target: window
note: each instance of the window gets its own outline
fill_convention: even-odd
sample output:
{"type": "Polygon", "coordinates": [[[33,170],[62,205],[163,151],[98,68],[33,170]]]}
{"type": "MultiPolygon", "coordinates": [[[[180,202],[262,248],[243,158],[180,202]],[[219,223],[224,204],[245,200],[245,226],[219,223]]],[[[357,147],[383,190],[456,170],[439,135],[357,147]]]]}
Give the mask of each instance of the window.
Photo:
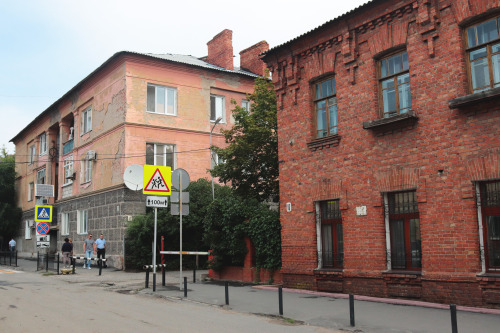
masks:
{"type": "Polygon", "coordinates": [[[64,174],[64,179],[63,184],[65,185],[73,183],[73,156],[70,156],[64,160],[63,167],[63,172],[64,170],[63,176],[64,174]]]}
{"type": "Polygon", "coordinates": [[[84,159],[81,161],[80,174],[80,183],[86,183],[91,181],[92,179],[92,160],[88,158],[88,155],[86,154],[84,159]]]}
{"type": "Polygon", "coordinates": [[[496,87],[500,87],[500,35],[499,31],[500,27],[500,17],[497,17],[470,27],[466,29],[467,50],[469,65],[470,82],[473,94],[496,87]]]}
{"type": "Polygon", "coordinates": [[[39,146],[40,144],[39,151],[39,155],[41,156],[47,153],[47,138],[46,133],[44,133],[40,135],[40,139],[39,146]]]}
{"type": "Polygon", "coordinates": [[[216,152],[212,151],[211,152],[211,169],[212,169],[217,165],[224,162],[222,158],[220,158],[216,152]]]}
{"type": "Polygon", "coordinates": [[[78,210],[77,213],[77,233],[80,234],[87,234],[88,232],[88,210],[78,210]]]}
{"type": "Polygon", "coordinates": [[[31,227],[34,226],[34,221],[32,220],[25,220],[25,239],[29,240],[29,239],[33,238],[31,236],[31,227]]]}
{"type": "Polygon", "coordinates": [[[83,111],[81,117],[81,135],[87,133],[92,130],[92,106],[90,106],[83,111]]]}
{"type": "Polygon", "coordinates": [[[62,213],[61,216],[61,235],[69,235],[69,213],[62,213]]]}
{"type": "Polygon", "coordinates": [[[481,209],[483,232],[483,237],[485,252],[486,267],[488,271],[500,271],[500,181],[496,181],[494,182],[487,182],[480,184],[481,209]]]}
{"type": "Polygon", "coordinates": [[[28,188],[28,201],[32,201],[33,200],[34,190],[34,182],[30,182],[28,188]]]}
{"type": "Polygon", "coordinates": [[[323,268],[342,268],[343,266],[344,253],[343,240],[343,230],[339,200],[331,200],[329,201],[324,201],[319,203],[320,232],[321,246],[319,255],[323,268]]]}
{"type": "Polygon", "coordinates": [[[165,166],[169,166],[173,171],[175,168],[175,146],[176,145],[147,143],[146,146],[146,164],[151,165],[165,166]]]}
{"type": "Polygon", "coordinates": [[[225,97],[222,96],[212,95],[210,97],[211,106],[210,109],[210,120],[212,121],[216,121],[219,117],[222,119],[221,122],[224,123],[225,115],[225,97]]]}
{"type": "Polygon", "coordinates": [[[419,214],[415,190],[414,191],[387,193],[388,205],[388,213],[391,256],[391,269],[396,270],[421,270],[421,246],[419,214]]]}
{"type": "Polygon", "coordinates": [[[177,89],[163,86],[148,84],[147,89],[147,111],[162,114],[173,115],[177,115],[177,89]]]}
{"type": "Polygon", "coordinates": [[[407,113],[411,108],[412,104],[411,100],[410,81],[408,55],[406,51],[404,51],[383,59],[379,61],[379,70],[381,98],[381,104],[383,107],[383,117],[386,118],[401,114],[407,113]]]}
{"type": "Polygon", "coordinates": [[[247,111],[250,111],[250,101],[246,100],[242,100],[242,104],[241,107],[247,111]]]}
{"type": "Polygon", "coordinates": [[[332,135],[336,135],[338,131],[337,110],[336,85],[335,78],[330,78],[315,84],[314,100],[316,116],[316,125],[317,123],[316,134],[317,138],[320,138],[332,135]]]}
{"type": "Polygon", "coordinates": [[[31,145],[29,148],[29,164],[33,164],[35,161],[35,145],[31,145]]]}
{"type": "Polygon", "coordinates": [[[45,167],[37,172],[37,184],[45,184],[46,171],[45,167]]]}

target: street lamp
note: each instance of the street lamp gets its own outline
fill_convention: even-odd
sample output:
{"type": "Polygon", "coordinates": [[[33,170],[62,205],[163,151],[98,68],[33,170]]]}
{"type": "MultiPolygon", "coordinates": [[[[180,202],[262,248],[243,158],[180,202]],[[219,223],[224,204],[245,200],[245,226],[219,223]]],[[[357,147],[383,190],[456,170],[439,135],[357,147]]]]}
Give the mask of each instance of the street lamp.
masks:
{"type": "MultiPolygon", "coordinates": [[[[222,117],[218,117],[215,121],[215,122],[210,132],[210,167],[212,164],[213,155],[212,150],[212,135],[213,131],[216,126],[222,119],[222,117]]],[[[214,185],[213,176],[211,173],[212,196],[212,197],[214,201],[214,185]]]]}

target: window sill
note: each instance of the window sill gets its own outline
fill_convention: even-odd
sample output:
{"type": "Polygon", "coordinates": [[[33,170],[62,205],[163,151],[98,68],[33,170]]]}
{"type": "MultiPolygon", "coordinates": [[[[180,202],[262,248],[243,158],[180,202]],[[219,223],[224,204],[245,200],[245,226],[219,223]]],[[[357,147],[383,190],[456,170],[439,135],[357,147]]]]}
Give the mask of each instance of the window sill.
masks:
{"type": "Polygon", "coordinates": [[[491,278],[496,280],[500,280],[500,272],[496,273],[487,273],[477,274],[476,277],[479,278],[491,278]]]}
{"type": "Polygon", "coordinates": [[[477,93],[467,95],[455,98],[448,101],[449,108],[452,109],[460,108],[468,106],[473,105],[479,102],[484,102],[496,99],[500,99],[500,87],[496,87],[498,88],[493,88],[488,90],[477,93]]]}
{"type": "Polygon", "coordinates": [[[390,277],[391,276],[397,277],[408,276],[413,276],[415,277],[423,275],[421,271],[416,271],[398,270],[389,270],[387,271],[383,271],[382,274],[390,277]]]}
{"type": "Polygon", "coordinates": [[[329,136],[315,139],[307,143],[308,148],[312,151],[320,150],[331,147],[338,146],[341,138],[339,135],[331,135],[333,136],[329,136]]]}
{"type": "Polygon", "coordinates": [[[418,118],[414,110],[409,110],[407,113],[394,116],[387,118],[382,118],[369,121],[363,121],[363,129],[372,129],[372,130],[389,127],[391,126],[396,127],[402,127],[409,123],[417,122],[418,118]]]}
{"type": "Polygon", "coordinates": [[[312,271],[316,274],[339,274],[343,273],[343,269],[339,268],[317,268],[319,269],[315,269],[312,271]]]}
{"type": "Polygon", "coordinates": [[[154,114],[169,116],[177,116],[177,113],[173,114],[163,113],[159,113],[152,111],[146,111],[147,113],[154,114]]]}
{"type": "Polygon", "coordinates": [[[69,187],[67,186],[73,185],[73,181],[71,181],[71,182],[63,184],[62,187],[64,188],[65,187],[69,187]]]}

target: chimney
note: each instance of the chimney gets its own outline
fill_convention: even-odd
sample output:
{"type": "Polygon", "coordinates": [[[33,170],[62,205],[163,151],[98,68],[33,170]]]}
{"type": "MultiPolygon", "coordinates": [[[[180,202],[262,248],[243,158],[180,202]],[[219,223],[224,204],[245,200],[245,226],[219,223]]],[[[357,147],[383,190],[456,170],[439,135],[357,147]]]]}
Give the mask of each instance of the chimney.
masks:
{"type": "Polygon", "coordinates": [[[265,63],[260,59],[259,54],[269,50],[269,45],[266,41],[262,41],[258,43],[245,49],[240,52],[240,65],[241,69],[246,70],[258,75],[264,76],[266,67],[265,63]]]}
{"type": "Polygon", "coordinates": [[[231,30],[225,29],[214,37],[212,40],[207,43],[208,49],[208,55],[205,61],[211,64],[231,70],[234,70],[233,59],[232,32],[231,30]]]}

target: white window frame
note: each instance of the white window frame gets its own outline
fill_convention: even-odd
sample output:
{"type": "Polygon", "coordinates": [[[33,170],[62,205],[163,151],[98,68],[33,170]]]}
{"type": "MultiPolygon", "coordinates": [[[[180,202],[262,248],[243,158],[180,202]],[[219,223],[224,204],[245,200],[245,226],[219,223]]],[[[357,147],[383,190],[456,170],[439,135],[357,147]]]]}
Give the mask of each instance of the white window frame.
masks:
{"type": "Polygon", "coordinates": [[[25,220],[25,239],[29,240],[32,239],[31,232],[31,228],[30,223],[32,226],[34,222],[29,220],[25,220]]]}
{"type": "Polygon", "coordinates": [[[73,174],[73,157],[72,155],[64,159],[63,166],[63,175],[64,179],[63,181],[63,185],[68,185],[73,183],[73,180],[67,177],[71,177],[73,174]]]}
{"type": "Polygon", "coordinates": [[[86,157],[81,161],[80,172],[80,183],[82,184],[87,183],[92,181],[92,160],[88,159],[87,155],[85,155],[86,157]]]}
{"type": "Polygon", "coordinates": [[[225,116],[226,114],[225,109],[226,107],[225,96],[211,94],[210,97],[210,122],[214,122],[220,117],[222,118],[220,122],[221,123],[225,123],[225,116]],[[215,110],[214,117],[212,117],[212,99],[214,99],[215,110]]]}
{"type": "MultiPolygon", "coordinates": [[[[156,165],[167,166],[166,163],[167,146],[171,146],[173,148],[172,151],[173,151],[172,164],[171,169],[173,170],[175,169],[177,164],[176,157],[177,156],[176,151],[176,145],[172,144],[156,143],[147,142],[146,145],[146,151],[147,149],[147,145],[153,145],[153,152],[154,156],[153,158],[154,164],[152,165],[156,165]],[[165,162],[165,163],[162,164],[158,164],[157,158],[161,153],[165,162]],[[159,146],[163,146],[163,152],[158,152],[158,150],[159,146]]],[[[147,155],[147,150],[146,153],[147,155]]]]}
{"type": "Polygon", "coordinates": [[[46,182],[46,176],[47,178],[46,172],[46,168],[43,168],[37,171],[36,185],[37,184],[45,184],[46,182]],[[40,176],[43,172],[43,182],[39,182],[41,178],[40,176]]]}
{"type": "Polygon", "coordinates": [[[69,213],[62,213],[61,216],[61,235],[69,235],[69,213]]]}
{"type": "Polygon", "coordinates": [[[243,99],[241,103],[241,107],[247,111],[250,111],[250,101],[245,99],[243,99]]]}
{"type": "Polygon", "coordinates": [[[155,103],[155,110],[149,110],[148,105],[149,107],[148,99],[149,95],[147,92],[146,103],[146,111],[150,113],[161,114],[173,116],[177,116],[177,89],[172,87],[164,86],[163,85],[148,84],[147,89],[154,87],[155,91],[154,95],[155,103]],[[157,111],[159,110],[158,103],[159,89],[164,89],[164,97],[165,101],[164,108],[164,113],[157,111]],[[167,107],[169,103],[169,92],[173,92],[173,112],[169,112],[167,107]]]}
{"type": "Polygon", "coordinates": [[[35,161],[35,159],[36,149],[34,144],[29,147],[29,164],[33,164],[35,161]]]}
{"type": "Polygon", "coordinates": [[[83,135],[91,131],[92,129],[92,106],[88,106],[81,114],[81,135],[83,135]]]}
{"type": "Polygon", "coordinates": [[[40,135],[39,150],[39,155],[41,156],[47,154],[47,133],[45,132],[40,135]]]}
{"type": "Polygon", "coordinates": [[[212,169],[217,165],[224,162],[225,161],[221,158],[219,156],[215,151],[211,151],[211,169],[212,169]]]}
{"type": "Polygon", "coordinates": [[[88,234],[88,210],[77,210],[77,234],[81,235],[84,234],[88,234]]]}
{"type": "Polygon", "coordinates": [[[34,195],[34,182],[30,182],[28,185],[28,201],[33,201],[34,195]]]}

